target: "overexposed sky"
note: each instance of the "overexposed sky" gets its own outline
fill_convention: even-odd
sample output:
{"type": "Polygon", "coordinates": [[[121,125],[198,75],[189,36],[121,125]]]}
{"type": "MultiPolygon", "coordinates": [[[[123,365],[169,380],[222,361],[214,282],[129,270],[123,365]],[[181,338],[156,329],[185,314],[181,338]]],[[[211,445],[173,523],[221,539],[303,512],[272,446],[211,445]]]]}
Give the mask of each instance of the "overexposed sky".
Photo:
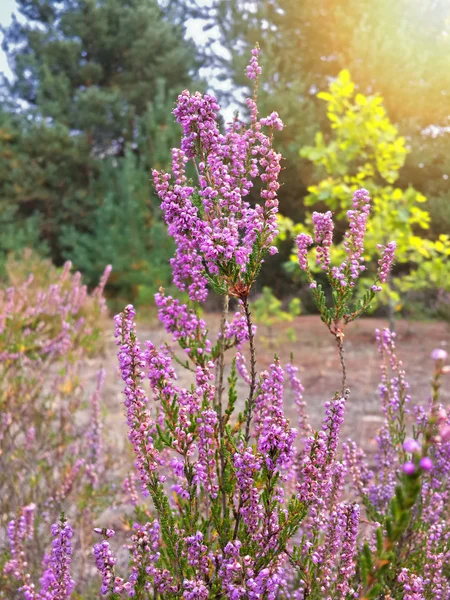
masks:
{"type": "MultiPolygon", "coordinates": [[[[0,23],[2,26],[6,26],[10,24],[11,20],[11,14],[14,12],[16,7],[15,0],[0,0],[0,23]]],[[[10,76],[11,72],[8,66],[5,54],[0,47],[0,72],[10,76]]],[[[3,39],[3,36],[0,32],[0,39],[3,39]]]]}

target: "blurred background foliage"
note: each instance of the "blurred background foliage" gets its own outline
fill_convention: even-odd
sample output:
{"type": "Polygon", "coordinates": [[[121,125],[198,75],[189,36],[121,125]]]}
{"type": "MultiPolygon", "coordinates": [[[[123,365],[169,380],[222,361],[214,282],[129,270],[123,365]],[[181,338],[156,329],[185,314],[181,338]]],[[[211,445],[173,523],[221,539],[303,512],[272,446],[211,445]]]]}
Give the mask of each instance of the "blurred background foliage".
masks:
{"type": "MultiPolygon", "coordinates": [[[[376,200],[371,225],[374,236],[394,237],[400,244],[395,275],[385,305],[411,316],[446,316],[449,292],[450,172],[450,5],[447,0],[263,0],[251,3],[239,0],[17,0],[17,9],[23,16],[4,29],[3,45],[14,77],[2,80],[0,110],[0,274],[8,254],[28,245],[60,266],[68,257],[93,286],[107,263],[115,267],[106,293],[114,304],[132,301],[147,305],[160,285],[170,286],[169,258],[173,250],[164,230],[150,180],[150,168],[169,167],[170,148],[179,143],[180,133],[170,113],[177,95],[183,88],[213,90],[224,104],[246,111],[237,101],[248,90],[244,70],[252,47],[258,41],[263,51],[264,83],[259,92],[260,113],[278,111],[287,127],[278,134],[277,146],[286,159],[282,176],[279,254],[267,261],[261,282],[286,304],[298,286],[290,262],[293,234],[303,227],[308,228],[310,211],[331,209],[338,215],[345,213],[353,189],[359,185],[367,186],[376,200]]],[[[375,247],[368,246],[368,259],[375,262],[375,247]]]]}

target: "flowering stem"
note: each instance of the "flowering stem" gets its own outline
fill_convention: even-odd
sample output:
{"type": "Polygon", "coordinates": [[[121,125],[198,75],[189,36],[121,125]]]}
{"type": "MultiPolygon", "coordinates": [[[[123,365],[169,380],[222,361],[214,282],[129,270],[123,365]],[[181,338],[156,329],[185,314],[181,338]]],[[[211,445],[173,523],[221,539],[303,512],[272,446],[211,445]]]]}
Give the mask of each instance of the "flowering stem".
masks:
{"type": "Polygon", "coordinates": [[[229,296],[225,295],[223,298],[223,307],[220,326],[220,350],[216,367],[216,409],[219,415],[219,426],[221,437],[223,432],[222,411],[222,399],[224,388],[223,382],[224,374],[225,337],[225,329],[229,306],[229,296]]]}
{"type": "Polygon", "coordinates": [[[222,399],[224,388],[223,382],[224,374],[225,337],[225,329],[229,306],[229,297],[227,293],[223,298],[223,307],[220,326],[220,351],[216,368],[216,409],[218,413],[219,421],[219,447],[221,474],[222,507],[224,519],[227,511],[226,493],[224,487],[225,461],[222,442],[224,430],[222,399]]]}
{"type": "Polygon", "coordinates": [[[245,410],[246,423],[245,436],[246,443],[250,438],[250,429],[254,399],[254,395],[256,387],[256,354],[254,340],[253,323],[252,325],[251,314],[248,301],[248,296],[245,296],[242,300],[248,331],[250,351],[250,388],[245,410]]]}

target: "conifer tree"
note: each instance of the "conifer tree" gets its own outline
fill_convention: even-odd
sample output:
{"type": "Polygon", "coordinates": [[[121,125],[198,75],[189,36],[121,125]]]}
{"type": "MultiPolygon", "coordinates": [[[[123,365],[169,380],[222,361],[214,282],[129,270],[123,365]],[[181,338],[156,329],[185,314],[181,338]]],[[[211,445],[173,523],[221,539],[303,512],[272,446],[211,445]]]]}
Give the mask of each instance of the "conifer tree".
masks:
{"type": "Polygon", "coordinates": [[[72,252],[64,233],[69,224],[73,233],[72,240],[92,233],[93,216],[101,205],[103,196],[96,197],[97,181],[103,171],[102,161],[113,156],[120,162],[130,148],[138,157],[137,165],[148,173],[150,163],[169,150],[156,147],[155,131],[163,130],[166,122],[149,108],[163,88],[170,105],[181,90],[189,84],[198,65],[193,44],[185,40],[183,26],[172,21],[169,10],[164,11],[155,0],[17,0],[18,9],[25,20],[13,19],[11,26],[5,29],[3,44],[14,76],[11,82],[3,81],[3,90],[15,103],[14,111],[20,115],[17,137],[23,159],[20,163],[8,158],[5,168],[11,171],[11,181],[0,182],[0,198],[15,210],[19,219],[39,218],[41,239],[49,245],[52,258],[59,263],[72,252]]]}

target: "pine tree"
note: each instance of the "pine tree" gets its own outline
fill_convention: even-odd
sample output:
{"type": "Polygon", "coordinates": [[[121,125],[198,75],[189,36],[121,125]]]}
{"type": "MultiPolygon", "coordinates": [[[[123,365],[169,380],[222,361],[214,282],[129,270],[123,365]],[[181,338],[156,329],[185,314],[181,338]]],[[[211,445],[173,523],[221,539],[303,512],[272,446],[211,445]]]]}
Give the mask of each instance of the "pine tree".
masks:
{"type": "Polygon", "coordinates": [[[70,224],[74,241],[77,234],[83,236],[92,234],[92,220],[103,200],[96,196],[97,181],[103,172],[102,162],[110,157],[123,158],[129,148],[139,156],[138,165],[148,171],[148,166],[168,151],[156,146],[154,134],[165,126],[152,107],[163,89],[167,101],[172,103],[183,88],[189,85],[193,74],[198,65],[193,44],[184,40],[184,26],[172,22],[168,11],[164,12],[155,0],[17,0],[19,11],[26,19],[25,23],[15,20],[4,32],[3,46],[14,75],[12,83],[4,82],[3,89],[16,104],[14,110],[20,117],[18,128],[18,143],[23,160],[11,176],[12,182],[0,183],[0,198],[16,211],[19,219],[39,218],[40,238],[49,245],[52,258],[58,263],[70,253],[64,227],[70,224]]]}

